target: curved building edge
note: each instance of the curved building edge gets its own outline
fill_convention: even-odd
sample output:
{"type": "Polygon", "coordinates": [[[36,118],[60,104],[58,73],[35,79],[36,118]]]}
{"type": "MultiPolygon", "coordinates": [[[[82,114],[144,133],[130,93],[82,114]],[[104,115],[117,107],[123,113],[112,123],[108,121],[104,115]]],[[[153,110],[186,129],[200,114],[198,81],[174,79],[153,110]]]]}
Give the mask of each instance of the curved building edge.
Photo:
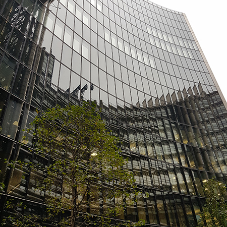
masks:
{"type": "Polygon", "coordinates": [[[187,23],[190,30],[197,45],[201,54],[209,72],[214,82],[219,94],[226,109],[227,109],[227,103],[225,98],[219,86],[217,81],[209,64],[199,43],[197,38],[193,30],[185,13],[182,13],[187,23]]]}

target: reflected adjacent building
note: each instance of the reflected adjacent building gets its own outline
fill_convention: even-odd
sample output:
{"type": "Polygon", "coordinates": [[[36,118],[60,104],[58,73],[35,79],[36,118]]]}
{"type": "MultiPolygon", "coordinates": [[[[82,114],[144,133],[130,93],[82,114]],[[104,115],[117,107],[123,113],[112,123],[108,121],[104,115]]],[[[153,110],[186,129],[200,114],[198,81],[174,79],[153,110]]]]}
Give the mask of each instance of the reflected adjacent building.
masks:
{"type": "Polygon", "coordinates": [[[7,186],[6,193],[32,201],[41,201],[42,195],[34,191],[32,175],[21,179],[23,173],[17,169],[13,171],[7,167],[4,160],[29,159],[30,155],[29,149],[30,141],[23,148],[19,144],[24,134],[23,129],[27,127],[37,114],[37,110],[44,110],[58,104],[62,106],[72,103],[76,105],[82,100],[95,100],[98,106],[102,108],[102,116],[108,128],[122,140],[122,149],[129,160],[127,167],[134,173],[136,181],[141,190],[134,207],[128,206],[121,218],[128,218],[133,221],[144,219],[149,226],[196,226],[197,218],[204,201],[202,186],[204,180],[214,177],[221,181],[226,182],[227,171],[226,167],[227,149],[227,118],[226,103],[185,15],[181,13],[161,7],[148,1],[118,0],[42,0],[0,0],[0,121],[1,125],[0,146],[0,161],[1,179],[7,186]],[[144,198],[145,192],[149,192],[149,197],[144,198]]]}

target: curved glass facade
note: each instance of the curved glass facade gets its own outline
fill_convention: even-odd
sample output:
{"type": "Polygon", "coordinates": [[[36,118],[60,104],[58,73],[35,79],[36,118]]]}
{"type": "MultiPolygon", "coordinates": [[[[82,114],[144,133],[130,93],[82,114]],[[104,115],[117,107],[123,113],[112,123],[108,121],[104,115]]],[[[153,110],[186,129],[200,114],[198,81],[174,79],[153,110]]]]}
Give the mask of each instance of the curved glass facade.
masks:
{"type": "MultiPolygon", "coordinates": [[[[19,158],[29,159],[30,154],[26,146],[20,147],[18,141],[22,140],[24,134],[23,130],[34,118],[39,110],[44,110],[57,104],[63,106],[69,103],[78,104],[80,100],[95,100],[102,109],[102,116],[108,128],[122,140],[122,149],[129,158],[128,167],[134,173],[136,182],[142,190],[134,207],[128,206],[121,218],[135,221],[143,218],[149,226],[196,226],[198,215],[204,202],[202,186],[204,180],[214,177],[221,181],[226,181],[227,171],[226,165],[227,151],[227,118],[226,103],[198,43],[184,14],[167,9],[147,1],[117,0],[0,0],[0,139],[0,169],[2,173],[1,181],[5,182],[9,194],[30,200],[39,201],[41,196],[34,191],[32,175],[21,180],[22,172],[17,169],[13,171],[6,167],[5,159],[12,160],[19,158]],[[149,197],[144,198],[145,192],[149,192],[149,197]]],[[[27,147],[32,142],[27,141],[27,147]]]]}

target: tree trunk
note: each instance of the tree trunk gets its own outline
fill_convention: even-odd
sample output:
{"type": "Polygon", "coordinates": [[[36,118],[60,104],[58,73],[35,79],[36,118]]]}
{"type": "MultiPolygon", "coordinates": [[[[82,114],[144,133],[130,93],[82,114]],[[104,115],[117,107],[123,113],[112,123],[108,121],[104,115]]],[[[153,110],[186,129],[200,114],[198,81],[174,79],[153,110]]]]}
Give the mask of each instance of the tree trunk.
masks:
{"type": "Polygon", "coordinates": [[[79,222],[78,224],[79,220],[79,214],[77,206],[77,189],[76,187],[72,187],[72,198],[73,196],[72,200],[73,202],[72,206],[73,205],[71,213],[71,227],[79,227],[79,222]]]}

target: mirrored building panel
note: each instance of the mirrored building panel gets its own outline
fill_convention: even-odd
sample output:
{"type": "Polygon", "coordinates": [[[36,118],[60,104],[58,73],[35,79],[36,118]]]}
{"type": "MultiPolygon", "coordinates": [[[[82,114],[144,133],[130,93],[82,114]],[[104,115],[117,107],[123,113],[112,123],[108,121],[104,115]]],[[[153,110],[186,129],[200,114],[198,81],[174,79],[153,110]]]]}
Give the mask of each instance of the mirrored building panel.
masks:
{"type": "Polygon", "coordinates": [[[6,192],[29,201],[41,201],[43,196],[34,192],[32,174],[24,179],[21,170],[7,167],[5,160],[28,159],[32,156],[29,149],[33,137],[22,147],[19,142],[23,139],[24,133],[23,129],[27,128],[39,111],[43,111],[56,105],[64,106],[70,103],[77,105],[83,100],[94,100],[102,110],[102,118],[106,123],[106,127],[122,140],[121,148],[128,159],[127,167],[133,172],[136,183],[141,190],[135,206],[128,205],[126,210],[120,215],[120,219],[130,219],[131,221],[146,220],[147,226],[196,226],[199,213],[204,202],[203,183],[206,179],[215,178],[226,183],[227,171],[226,161],[227,157],[227,105],[189,23],[185,14],[162,7],[146,0],[0,0],[0,168],[1,172],[0,180],[6,184],[6,192]]]}

